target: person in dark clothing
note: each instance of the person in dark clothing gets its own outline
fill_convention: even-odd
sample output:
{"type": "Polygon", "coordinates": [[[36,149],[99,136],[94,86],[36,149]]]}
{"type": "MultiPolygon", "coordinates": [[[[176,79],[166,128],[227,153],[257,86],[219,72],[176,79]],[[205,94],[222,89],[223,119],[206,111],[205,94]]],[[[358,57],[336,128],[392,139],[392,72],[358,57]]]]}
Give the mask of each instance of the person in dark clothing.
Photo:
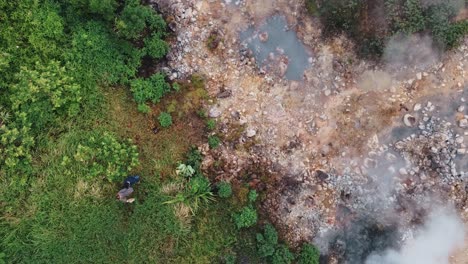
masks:
{"type": "Polygon", "coordinates": [[[137,175],[133,176],[129,176],[124,180],[122,189],[118,192],[116,198],[122,202],[131,203],[136,199],[133,198],[127,198],[128,196],[132,194],[134,190],[132,187],[132,186],[136,184],[140,181],[140,177],[137,175]]]}
{"type": "Polygon", "coordinates": [[[123,188],[127,188],[132,187],[132,186],[140,181],[140,176],[136,175],[134,176],[129,176],[126,178],[125,179],[123,183],[123,188]]]}

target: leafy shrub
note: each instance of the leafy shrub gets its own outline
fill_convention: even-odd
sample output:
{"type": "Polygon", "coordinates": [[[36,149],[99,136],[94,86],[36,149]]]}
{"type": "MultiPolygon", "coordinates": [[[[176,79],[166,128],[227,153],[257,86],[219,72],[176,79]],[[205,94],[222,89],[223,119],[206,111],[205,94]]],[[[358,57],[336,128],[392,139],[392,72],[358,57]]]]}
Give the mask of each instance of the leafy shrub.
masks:
{"type": "Polygon", "coordinates": [[[177,174],[186,178],[188,178],[194,175],[195,171],[192,167],[192,166],[184,164],[180,164],[177,168],[176,172],[177,174]]]}
{"type": "Polygon", "coordinates": [[[222,198],[229,198],[232,194],[232,188],[230,183],[226,182],[223,181],[223,182],[218,183],[217,188],[218,186],[218,196],[220,196],[222,198]]]}
{"type": "Polygon", "coordinates": [[[137,4],[137,1],[132,1],[126,5],[121,13],[119,18],[116,21],[116,27],[119,33],[124,37],[132,39],[139,37],[146,26],[146,21],[148,17],[152,15],[151,10],[147,7],[137,4]]]}
{"type": "Polygon", "coordinates": [[[200,151],[194,146],[192,147],[191,147],[187,155],[186,164],[191,166],[191,167],[197,171],[200,169],[201,163],[203,159],[203,157],[200,151]]]}
{"type": "Polygon", "coordinates": [[[291,264],[294,259],[294,255],[290,251],[285,245],[279,245],[272,257],[272,262],[270,263],[277,264],[291,264]]]}
{"type": "Polygon", "coordinates": [[[169,49],[169,45],[157,35],[152,35],[144,40],[145,46],[145,51],[147,55],[155,59],[159,59],[164,57],[167,53],[169,49]]]}
{"type": "Polygon", "coordinates": [[[257,232],[256,238],[257,242],[258,254],[259,256],[264,258],[266,257],[273,256],[274,253],[277,245],[278,245],[278,235],[276,230],[271,224],[267,224],[264,229],[264,234],[258,233],[257,232]]]}
{"type": "Polygon", "coordinates": [[[233,219],[235,224],[238,229],[250,227],[256,224],[257,222],[258,217],[257,212],[252,206],[246,206],[242,208],[240,212],[233,214],[233,219]]]}
{"type": "Polygon", "coordinates": [[[81,26],[73,33],[71,42],[72,48],[64,55],[67,63],[68,67],[74,69],[75,71],[73,76],[81,82],[90,85],[95,85],[97,81],[106,84],[127,84],[135,75],[137,70],[141,63],[142,52],[135,48],[127,41],[117,39],[106,27],[103,23],[92,21],[81,26]]]}
{"type": "Polygon", "coordinates": [[[230,255],[226,255],[224,258],[224,263],[227,264],[235,264],[236,262],[236,256],[232,254],[228,254],[230,255]]]}
{"type": "Polygon", "coordinates": [[[215,129],[216,127],[216,121],[214,119],[210,119],[206,121],[206,125],[207,129],[211,131],[215,129]]]}
{"type": "Polygon", "coordinates": [[[177,92],[178,90],[179,92],[181,88],[180,84],[179,84],[176,82],[175,81],[172,85],[173,90],[177,92]]]}
{"type": "Polygon", "coordinates": [[[166,128],[172,125],[172,118],[170,114],[165,112],[161,112],[163,113],[160,113],[159,118],[158,116],[159,124],[164,128],[166,128]]]}
{"type": "Polygon", "coordinates": [[[256,200],[258,196],[258,192],[257,194],[256,190],[251,190],[248,195],[248,200],[250,203],[254,203],[256,200]]]}
{"type": "Polygon", "coordinates": [[[85,168],[87,168],[87,178],[90,179],[100,176],[105,176],[110,181],[119,181],[129,173],[131,169],[139,164],[137,148],[130,140],[124,142],[120,142],[112,135],[106,132],[105,133],[93,135],[89,137],[83,142],[79,144],[73,157],[75,161],[82,163],[85,168]]]}
{"type": "Polygon", "coordinates": [[[140,112],[145,113],[149,113],[151,110],[151,108],[147,105],[143,103],[142,104],[138,104],[137,109],[140,112]]]}
{"type": "Polygon", "coordinates": [[[163,74],[158,73],[153,75],[147,79],[138,79],[132,80],[130,84],[131,86],[131,90],[133,94],[135,100],[138,104],[142,104],[148,101],[155,103],[159,102],[162,97],[170,91],[170,85],[166,82],[163,74]]]}
{"type": "Polygon", "coordinates": [[[220,145],[221,141],[217,136],[210,136],[209,135],[208,140],[209,147],[213,149],[218,147],[220,145]]]}
{"type": "Polygon", "coordinates": [[[307,243],[303,244],[299,255],[297,260],[298,264],[319,264],[319,260],[320,254],[317,248],[312,245],[311,245],[307,243]]]}
{"type": "Polygon", "coordinates": [[[208,179],[202,176],[197,176],[190,179],[187,185],[182,192],[177,194],[175,198],[165,202],[165,204],[170,204],[177,203],[181,202],[187,204],[190,208],[193,214],[195,214],[201,205],[210,201],[214,200],[213,195],[211,191],[211,187],[210,183],[208,179]]]}

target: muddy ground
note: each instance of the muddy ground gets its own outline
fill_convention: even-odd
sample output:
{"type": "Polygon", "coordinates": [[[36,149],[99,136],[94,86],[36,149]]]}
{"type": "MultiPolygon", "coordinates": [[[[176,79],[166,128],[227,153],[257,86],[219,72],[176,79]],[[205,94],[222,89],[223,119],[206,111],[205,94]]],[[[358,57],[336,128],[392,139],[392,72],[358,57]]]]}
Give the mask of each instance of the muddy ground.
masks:
{"type": "MultiPolygon", "coordinates": [[[[175,32],[167,70],[171,78],[184,79],[195,73],[204,76],[208,92],[214,99],[207,107],[209,116],[218,120],[225,139],[223,146],[215,155],[223,160],[224,168],[218,171],[216,177],[233,181],[244,176],[245,168],[260,167],[272,178],[267,180],[258,175],[247,177],[253,187],[266,189],[268,195],[263,205],[286,239],[294,245],[305,240],[325,244],[324,234],[344,227],[347,217],[353,218],[372,208],[383,214],[398,215],[398,224],[405,228],[412,228],[417,217],[404,203],[415,203],[422,214],[438,204],[450,201],[459,216],[468,222],[467,193],[467,181],[468,173],[466,153],[468,101],[468,40],[455,50],[442,54],[431,45],[429,37],[419,36],[393,43],[399,50],[385,55],[382,63],[358,59],[353,51],[353,44],[343,36],[325,40],[321,36],[321,26],[318,19],[307,14],[302,0],[235,1],[219,1],[153,0],[155,7],[167,14],[170,28],[175,32]],[[274,40],[276,30],[295,33],[305,52],[298,52],[298,43],[286,44],[269,53],[265,62],[259,61],[248,42],[253,40],[260,47],[274,40]],[[287,26],[268,32],[263,30],[271,17],[285,19],[287,26]],[[299,61],[307,64],[300,79],[288,80],[288,69],[302,69],[294,63],[299,61]],[[370,197],[376,197],[376,190],[388,206],[376,206],[370,197]],[[373,182],[383,182],[388,188],[388,194],[381,185],[373,182]]],[[[468,246],[465,242],[465,249],[453,263],[466,263],[468,246]]],[[[208,168],[215,158],[207,154],[204,164],[208,168]]]]}

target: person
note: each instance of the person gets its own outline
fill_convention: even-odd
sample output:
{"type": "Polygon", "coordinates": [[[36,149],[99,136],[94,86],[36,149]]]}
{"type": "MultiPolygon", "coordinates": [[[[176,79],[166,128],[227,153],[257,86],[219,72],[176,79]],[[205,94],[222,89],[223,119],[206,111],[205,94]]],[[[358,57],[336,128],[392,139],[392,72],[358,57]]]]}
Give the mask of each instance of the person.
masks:
{"type": "Polygon", "coordinates": [[[134,201],[134,198],[126,198],[129,196],[133,193],[134,189],[131,187],[127,188],[124,188],[120,190],[117,194],[116,198],[121,201],[126,203],[128,202],[130,203],[134,201]]]}
{"type": "Polygon", "coordinates": [[[127,188],[132,187],[132,186],[140,181],[140,176],[136,175],[134,176],[129,176],[126,178],[125,179],[123,183],[123,188],[127,188]]]}

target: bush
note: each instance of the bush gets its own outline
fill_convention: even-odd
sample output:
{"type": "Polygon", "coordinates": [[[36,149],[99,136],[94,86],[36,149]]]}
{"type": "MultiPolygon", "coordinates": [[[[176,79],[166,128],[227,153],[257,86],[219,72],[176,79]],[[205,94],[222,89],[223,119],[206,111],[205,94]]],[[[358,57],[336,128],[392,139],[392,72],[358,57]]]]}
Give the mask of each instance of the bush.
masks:
{"type": "Polygon", "coordinates": [[[312,245],[306,243],[304,244],[303,244],[299,255],[297,260],[298,264],[319,264],[319,260],[320,254],[317,248],[312,245]]]}
{"type": "MultiPolygon", "coordinates": [[[[100,176],[105,176],[110,181],[119,181],[129,173],[131,169],[139,164],[137,148],[129,139],[125,142],[120,142],[112,135],[106,132],[105,133],[92,135],[83,142],[79,144],[73,157],[76,162],[80,162],[83,167],[87,168],[87,178],[90,179],[100,176]]],[[[65,157],[64,161],[68,160],[68,157],[65,157]]]]}
{"type": "Polygon", "coordinates": [[[227,198],[231,197],[232,193],[232,188],[230,183],[226,182],[221,182],[217,184],[218,190],[218,196],[222,198],[227,198]]]}
{"type": "Polygon", "coordinates": [[[138,104],[142,104],[150,100],[153,103],[158,103],[164,95],[170,91],[170,85],[166,82],[163,74],[158,73],[153,75],[148,79],[138,79],[132,80],[130,84],[131,86],[131,90],[133,94],[135,100],[138,104]]]}
{"type": "Polygon", "coordinates": [[[218,147],[220,145],[221,141],[217,136],[210,136],[209,135],[208,140],[209,147],[213,149],[218,147]]]}
{"type": "Polygon", "coordinates": [[[278,243],[278,235],[276,230],[271,224],[267,224],[264,230],[264,234],[258,233],[257,232],[256,238],[257,242],[258,254],[261,257],[265,258],[273,255],[275,251],[276,247],[278,243]]]}
{"type": "Polygon", "coordinates": [[[137,109],[140,112],[144,113],[148,113],[152,110],[151,109],[148,105],[144,104],[138,104],[137,109]]]}
{"type": "Polygon", "coordinates": [[[194,146],[192,147],[191,147],[187,155],[187,159],[186,164],[191,166],[196,171],[198,171],[200,168],[203,157],[200,151],[194,146]]]}
{"type": "Polygon", "coordinates": [[[214,119],[210,119],[206,121],[206,125],[207,129],[211,131],[215,129],[216,127],[216,121],[214,119]]]}
{"type": "Polygon", "coordinates": [[[181,87],[180,84],[179,84],[176,82],[175,81],[172,85],[173,90],[177,92],[180,91],[181,87]]]}
{"type": "Polygon", "coordinates": [[[159,38],[160,37],[154,34],[144,40],[145,46],[145,53],[149,56],[155,59],[159,59],[164,57],[167,53],[169,49],[169,45],[163,40],[159,38]]]}
{"type": "Polygon", "coordinates": [[[170,114],[165,112],[163,112],[158,116],[159,124],[162,126],[160,127],[166,128],[172,125],[172,118],[170,114]]]}
{"type": "Polygon", "coordinates": [[[251,190],[248,195],[248,200],[250,203],[254,203],[256,200],[258,196],[258,192],[257,194],[256,190],[251,190]]]}
{"type": "Polygon", "coordinates": [[[294,256],[290,251],[285,245],[279,245],[272,257],[272,262],[270,263],[277,264],[290,264],[294,260],[294,256]]]}
{"type": "Polygon", "coordinates": [[[258,217],[257,212],[252,206],[246,206],[242,208],[240,212],[234,214],[233,216],[234,222],[236,226],[238,229],[250,227],[256,224],[257,222],[258,217]]]}
{"type": "Polygon", "coordinates": [[[184,164],[180,164],[177,168],[176,172],[177,174],[186,178],[188,178],[194,175],[195,171],[192,167],[192,166],[184,164]]]}

